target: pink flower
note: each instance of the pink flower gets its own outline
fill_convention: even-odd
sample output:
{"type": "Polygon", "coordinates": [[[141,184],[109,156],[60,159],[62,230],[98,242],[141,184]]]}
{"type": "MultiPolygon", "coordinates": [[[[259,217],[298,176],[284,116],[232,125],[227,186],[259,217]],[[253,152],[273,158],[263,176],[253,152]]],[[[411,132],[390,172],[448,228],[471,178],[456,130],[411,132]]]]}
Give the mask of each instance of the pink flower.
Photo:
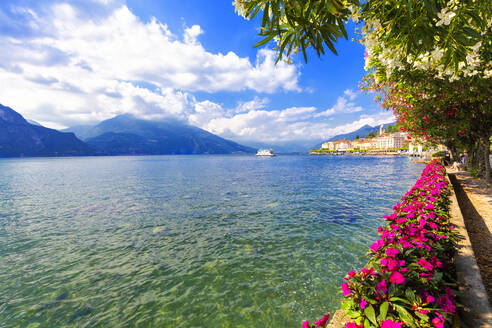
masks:
{"type": "Polygon", "coordinates": [[[342,283],[342,286],[341,284],[343,295],[345,296],[349,295],[351,293],[351,289],[349,287],[347,283],[342,283]]]}
{"type": "Polygon", "coordinates": [[[432,264],[424,259],[425,258],[421,258],[418,260],[418,264],[423,268],[430,271],[434,268],[432,264]]]}
{"type": "Polygon", "coordinates": [[[454,314],[456,311],[456,307],[454,303],[454,299],[453,292],[448,286],[446,289],[446,294],[441,296],[437,302],[443,311],[446,312],[454,314]]]}
{"type": "Polygon", "coordinates": [[[360,325],[357,325],[357,324],[353,322],[348,322],[350,323],[346,323],[345,328],[361,328],[364,326],[360,325]]]}
{"type": "Polygon", "coordinates": [[[363,309],[367,306],[368,303],[366,302],[364,298],[361,298],[360,303],[360,308],[363,309]]]}
{"type": "Polygon", "coordinates": [[[444,328],[444,324],[443,323],[440,319],[441,318],[435,317],[432,321],[433,325],[437,328],[444,328]]]}
{"type": "Polygon", "coordinates": [[[308,321],[304,321],[303,324],[302,328],[310,328],[309,323],[308,321]]]}
{"type": "Polygon", "coordinates": [[[317,326],[315,327],[325,327],[325,326],[327,322],[330,317],[330,315],[329,314],[325,314],[322,319],[319,320],[313,323],[317,326]]]}
{"type": "Polygon", "coordinates": [[[390,319],[387,319],[382,322],[380,327],[383,328],[401,328],[401,324],[390,319]]]}
{"type": "Polygon", "coordinates": [[[387,248],[386,251],[386,255],[390,257],[394,257],[399,254],[399,253],[398,249],[394,248],[387,248]]]}
{"type": "Polygon", "coordinates": [[[391,273],[390,278],[390,282],[396,284],[402,284],[405,280],[405,279],[401,273],[397,271],[395,271],[391,273]]]}
{"type": "Polygon", "coordinates": [[[387,283],[385,279],[384,278],[376,285],[376,289],[378,293],[382,295],[387,293],[387,283]]]}
{"type": "Polygon", "coordinates": [[[370,247],[374,252],[377,252],[379,248],[383,246],[384,243],[385,242],[380,239],[377,240],[377,241],[373,243],[370,247]]]}
{"type": "Polygon", "coordinates": [[[434,209],[434,205],[430,203],[428,203],[425,208],[425,209],[430,210],[434,209]]]}
{"type": "Polygon", "coordinates": [[[388,262],[388,268],[390,271],[394,271],[394,270],[398,269],[399,265],[399,261],[392,259],[391,258],[388,262]]]}

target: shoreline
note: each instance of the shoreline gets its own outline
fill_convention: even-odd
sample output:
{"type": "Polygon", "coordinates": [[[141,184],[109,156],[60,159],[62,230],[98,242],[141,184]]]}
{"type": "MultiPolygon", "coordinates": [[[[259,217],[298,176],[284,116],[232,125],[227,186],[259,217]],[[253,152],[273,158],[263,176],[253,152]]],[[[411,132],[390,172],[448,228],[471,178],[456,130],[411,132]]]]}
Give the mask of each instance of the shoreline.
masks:
{"type": "Polygon", "coordinates": [[[393,152],[310,152],[309,155],[320,156],[371,156],[392,157],[400,157],[404,156],[409,157],[414,157],[408,154],[393,152]]]}

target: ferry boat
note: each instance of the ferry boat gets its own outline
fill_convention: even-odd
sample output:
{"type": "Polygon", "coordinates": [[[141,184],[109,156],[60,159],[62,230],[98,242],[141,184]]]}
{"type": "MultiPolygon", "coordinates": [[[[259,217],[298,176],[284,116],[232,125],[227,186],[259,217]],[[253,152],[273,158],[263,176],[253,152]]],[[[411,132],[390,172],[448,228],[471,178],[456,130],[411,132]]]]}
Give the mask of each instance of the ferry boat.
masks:
{"type": "Polygon", "coordinates": [[[271,149],[259,149],[256,155],[257,156],[262,156],[271,157],[276,156],[273,150],[271,149]]]}

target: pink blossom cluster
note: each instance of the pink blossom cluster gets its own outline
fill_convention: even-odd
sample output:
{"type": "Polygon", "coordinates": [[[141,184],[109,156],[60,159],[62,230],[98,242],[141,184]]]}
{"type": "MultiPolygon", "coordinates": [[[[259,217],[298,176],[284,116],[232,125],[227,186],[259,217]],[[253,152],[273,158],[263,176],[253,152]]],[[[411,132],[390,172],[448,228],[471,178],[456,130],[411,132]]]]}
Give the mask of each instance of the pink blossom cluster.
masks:
{"type": "Polygon", "coordinates": [[[352,270],[347,275],[341,287],[345,300],[342,306],[355,320],[347,324],[345,328],[368,327],[398,328],[422,325],[439,328],[444,327],[447,318],[456,313],[453,291],[445,281],[452,270],[448,260],[452,255],[455,237],[448,212],[450,187],[445,177],[445,168],[436,160],[428,164],[414,186],[407,192],[400,202],[393,207],[394,212],[384,217],[388,223],[386,227],[378,227],[380,238],[370,246],[371,259],[367,265],[358,272],[352,270]]]}
{"type": "Polygon", "coordinates": [[[309,321],[304,321],[302,327],[303,328],[321,327],[325,327],[330,316],[329,314],[325,314],[322,318],[316,321],[315,321],[313,326],[310,326],[309,321]]]}

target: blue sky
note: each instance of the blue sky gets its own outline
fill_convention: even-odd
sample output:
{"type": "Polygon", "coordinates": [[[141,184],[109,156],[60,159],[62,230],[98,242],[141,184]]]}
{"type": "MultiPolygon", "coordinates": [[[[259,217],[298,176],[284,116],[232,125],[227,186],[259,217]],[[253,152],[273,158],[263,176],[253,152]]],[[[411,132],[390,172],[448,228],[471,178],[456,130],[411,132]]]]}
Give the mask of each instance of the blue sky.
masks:
{"type": "MultiPolygon", "coordinates": [[[[237,15],[230,1],[181,0],[177,1],[123,0],[81,0],[75,1],[20,0],[0,2],[0,43],[3,49],[0,55],[0,102],[49,127],[58,128],[81,124],[92,124],[121,113],[130,113],[146,119],[178,118],[224,137],[245,143],[309,143],[354,130],[365,124],[375,125],[392,121],[392,115],[373,102],[373,96],[358,92],[357,86],[364,73],[364,48],[356,42],[343,40],[337,44],[338,56],[330,53],[319,59],[312,52],[307,65],[298,57],[291,66],[283,62],[274,67],[275,54],[268,46],[257,50],[252,47],[260,38],[257,34],[259,21],[250,22],[237,15]]],[[[354,24],[349,24],[349,39],[353,37],[354,24]]]]}

